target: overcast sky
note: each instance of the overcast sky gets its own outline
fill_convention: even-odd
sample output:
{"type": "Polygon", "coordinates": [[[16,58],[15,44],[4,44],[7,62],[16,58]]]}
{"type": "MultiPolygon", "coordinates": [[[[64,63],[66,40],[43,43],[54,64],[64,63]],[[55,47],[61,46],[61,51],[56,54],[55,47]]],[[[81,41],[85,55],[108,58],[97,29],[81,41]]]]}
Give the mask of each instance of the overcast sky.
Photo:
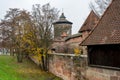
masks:
{"type": "Polygon", "coordinates": [[[42,4],[51,3],[49,4],[53,7],[59,8],[57,9],[60,10],[60,15],[62,12],[62,8],[63,10],[63,11],[66,17],[69,21],[73,22],[72,30],[72,34],[78,33],[78,31],[83,23],[84,21],[87,17],[90,11],[89,4],[90,0],[74,0],[76,1],[72,0],[0,0],[0,19],[2,19],[6,13],[7,10],[9,10],[9,8],[16,8],[25,9],[29,11],[31,11],[33,3],[34,4],[39,4],[44,5],[42,4]]]}

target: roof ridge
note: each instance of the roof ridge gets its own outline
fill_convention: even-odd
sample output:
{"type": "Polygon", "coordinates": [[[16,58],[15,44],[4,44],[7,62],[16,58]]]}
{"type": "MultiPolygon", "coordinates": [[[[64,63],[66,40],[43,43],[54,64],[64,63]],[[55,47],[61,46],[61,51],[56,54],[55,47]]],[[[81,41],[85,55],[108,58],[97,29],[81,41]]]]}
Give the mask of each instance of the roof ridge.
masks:
{"type": "MultiPolygon", "coordinates": [[[[92,22],[90,20],[90,16],[94,16],[94,18],[99,19],[99,17],[95,14],[93,10],[92,9],[86,18],[83,24],[82,25],[82,26],[79,30],[78,32],[80,32],[84,31],[84,27],[85,23],[89,24],[88,25],[92,22]],[[88,21],[88,19],[89,19],[89,20],[88,21]],[[88,22],[89,23],[87,23],[87,22],[88,22]]],[[[91,28],[90,26],[89,28],[91,28]]],[[[86,27],[85,26],[85,28],[86,28],[86,27]]],[[[89,29],[88,28],[88,30],[89,30],[89,29]]]]}
{"type": "Polygon", "coordinates": [[[108,10],[112,4],[115,0],[112,0],[108,7],[106,9],[102,16],[98,21],[98,22],[90,33],[80,44],[81,45],[82,45],[84,41],[88,38],[89,38],[89,37],[95,30],[98,26],[98,25],[101,21],[105,14],[108,10]]]}

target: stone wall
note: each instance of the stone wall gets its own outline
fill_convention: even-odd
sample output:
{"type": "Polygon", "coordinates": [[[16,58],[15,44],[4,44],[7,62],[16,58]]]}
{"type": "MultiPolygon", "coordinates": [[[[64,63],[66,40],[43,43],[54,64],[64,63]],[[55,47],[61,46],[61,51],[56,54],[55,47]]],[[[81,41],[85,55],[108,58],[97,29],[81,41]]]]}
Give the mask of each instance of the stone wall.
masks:
{"type": "Polygon", "coordinates": [[[64,80],[85,80],[86,72],[86,56],[76,56],[73,54],[66,54],[58,53],[60,54],[54,53],[56,54],[49,54],[49,71],[57,76],[62,78],[64,80]]]}
{"type": "Polygon", "coordinates": [[[86,74],[86,76],[87,80],[120,80],[120,71],[116,70],[105,69],[101,68],[89,67],[88,68],[86,74]]]}
{"type": "MultiPolygon", "coordinates": [[[[120,80],[120,70],[116,70],[108,69],[101,68],[91,67],[87,66],[87,56],[82,55],[80,56],[76,56],[73,54],[69,54],[55,53],[53,54],[49,54],[49,61],[48,59],[49,63],[48,61],[49,66],[48,64],[49,72],[50,72],[63,79],[64,80],[120,80]]],[[[36,64],[38,64],[35,59],[34,59],[30,57],[36,64]]]]}

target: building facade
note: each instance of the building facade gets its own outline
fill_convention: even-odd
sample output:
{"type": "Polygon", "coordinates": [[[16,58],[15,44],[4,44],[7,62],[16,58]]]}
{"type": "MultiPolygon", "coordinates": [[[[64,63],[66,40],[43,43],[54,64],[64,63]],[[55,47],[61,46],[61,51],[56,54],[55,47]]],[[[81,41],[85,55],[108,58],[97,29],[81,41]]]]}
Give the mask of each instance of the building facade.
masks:
{"type": "Polygon", "coordinates": [[[90,34],[82,43],[81,45],[87,46],[88,50],[88,69],[86,71],[86,76],[88,80],[120,80],[120,4],[120,0],[113,0],[109,7],[108,7],[103,15],[99,21],[95,28],[90,34]]]}

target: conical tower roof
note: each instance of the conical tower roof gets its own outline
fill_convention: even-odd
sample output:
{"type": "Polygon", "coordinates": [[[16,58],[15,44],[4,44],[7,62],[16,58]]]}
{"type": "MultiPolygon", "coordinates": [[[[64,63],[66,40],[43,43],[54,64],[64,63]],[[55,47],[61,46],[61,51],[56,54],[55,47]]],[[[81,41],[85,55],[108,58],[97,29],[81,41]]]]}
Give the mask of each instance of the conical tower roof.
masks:
{"type": "Polygon", "coordinates": [[[63,12],[59,18],[60,19],[52,24],[64,24],[62,23],[70,24],[74,24],[72,22],[68,21],[64,15],[64,14],[63,12]]]}
{"type": "Polygon", "coordinates": [[[60,17],[61,20],[61,18],[65,19],[66,17],[65,18],[64,13],[62,13],[60,17]]]}

